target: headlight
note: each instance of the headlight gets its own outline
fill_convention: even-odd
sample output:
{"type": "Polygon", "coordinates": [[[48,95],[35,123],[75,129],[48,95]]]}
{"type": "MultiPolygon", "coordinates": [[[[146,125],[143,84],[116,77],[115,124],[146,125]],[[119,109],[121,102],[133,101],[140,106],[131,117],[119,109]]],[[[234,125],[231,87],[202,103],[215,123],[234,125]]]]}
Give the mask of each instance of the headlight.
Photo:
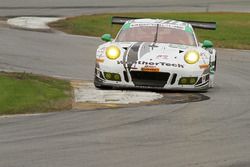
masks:
{"type": "Polygon", "coordinates": [[[109,46],[106,50],[106,55],[109,59],[113,60],[117,59],[120,55],[120,49],[116,46],[109,46]]]}
{"type": "Polygon", "coordinates": [[[180,85],[193,85],[197,82],[198,78],[199,77],[182,77],[181,79],[180,77],[179,84],[180,85]]]}
{"type": "Polygon", "coordinates": [[[200,56],[198,52],[196,51],[190,51],[186,53],[184,57],[184,60],[189,64],[194,64],[198,62],[200,58],[200,56]]]}

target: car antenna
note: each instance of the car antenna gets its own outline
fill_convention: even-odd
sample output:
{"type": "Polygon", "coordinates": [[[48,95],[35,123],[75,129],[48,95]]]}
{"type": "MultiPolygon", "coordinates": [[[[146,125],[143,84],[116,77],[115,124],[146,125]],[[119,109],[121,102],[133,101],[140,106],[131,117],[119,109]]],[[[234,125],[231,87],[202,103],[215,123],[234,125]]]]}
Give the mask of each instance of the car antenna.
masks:
{"type": "Polygon", "coordinates": [[[155,45],[157,41],[158,37],[159,24],[157,24],[155,37],[154,40],[153,44],[151,45],[152,49],[155,47],[159,47],[155,45]]]}

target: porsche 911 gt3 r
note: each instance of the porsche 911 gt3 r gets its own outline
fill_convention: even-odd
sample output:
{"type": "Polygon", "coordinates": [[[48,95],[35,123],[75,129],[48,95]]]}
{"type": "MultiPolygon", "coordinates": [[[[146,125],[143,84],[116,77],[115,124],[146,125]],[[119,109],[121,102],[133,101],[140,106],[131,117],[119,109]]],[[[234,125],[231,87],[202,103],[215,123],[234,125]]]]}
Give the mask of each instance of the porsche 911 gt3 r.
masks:
{"type": "Polygon", "coordinates": [[[202,43],[199,43],[194,32],[194,28],[212,29],[216,29],[216,23],[212,22],[179,21],[173,20],[149,19],[136,19],[121,17],[113,17],[112,22],[115,24],[124,24],[114,40],[110,34],[104,34],[101,39],[107,42],[99,46],[96,53],[96,63],[94,85],[99,88],[107,87],[128,88],[142,88],[176,90],[188,90],[192,91],[199,90],[205,90],[214,86],[214,76],[216,68],[216,52],[211,41],[206,40],[202,43]]]}

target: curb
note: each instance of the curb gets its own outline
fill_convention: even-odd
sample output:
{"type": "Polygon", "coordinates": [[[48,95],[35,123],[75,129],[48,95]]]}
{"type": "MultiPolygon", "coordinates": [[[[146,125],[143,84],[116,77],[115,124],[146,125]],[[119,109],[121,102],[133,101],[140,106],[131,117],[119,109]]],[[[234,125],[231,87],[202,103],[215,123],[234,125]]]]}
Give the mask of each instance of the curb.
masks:
{"type": "Polygon", "coordinates": [[[46,24],[53,22],[63,19],[65,18],[59,17],[15,17],[17,18],[12,18],[7,20],[7,23],[10,27],[20,29],[27,30],[38,31],[47,32],[51,32],[51,28],[46,24]]]}

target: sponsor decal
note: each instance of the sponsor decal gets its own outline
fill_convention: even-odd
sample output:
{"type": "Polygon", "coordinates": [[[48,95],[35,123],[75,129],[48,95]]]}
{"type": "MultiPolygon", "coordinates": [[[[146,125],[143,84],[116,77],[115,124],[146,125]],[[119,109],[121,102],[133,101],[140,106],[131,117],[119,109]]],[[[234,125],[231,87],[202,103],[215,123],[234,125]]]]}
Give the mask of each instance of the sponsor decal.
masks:
{"type": "Polygon", "coordinates": [[[131,69],[135,70],[139,69],[136,67],[131,67],[131,69]]]}
{"type": "Polygon", "coordinates": [[[158,59],[165,59],[165,60],[169,58],[169,56],[167,55],[159,55],[155,58],[158,59]]]}
{"type": "Polygon", "coordinates": [[[209,68],[209,64],[203,64],[199,65],[200,69],[205,69],[209,68]]]}
{"type": "Polygon", "coordinates": [[[144,67],[140,69],[142,70],[140,71],[151,72],[160,72],[160,69],[155,67],[144,67]]]}
{"type": "Polygon", "coordinates": [[[99,63],[103,63],[104,61],[104,59],[96,58],[96,62],[99,63]]]}
{"type": "Polygon", "coordinates": [[[97,48],[96,56],[99,57],[103,57],[104,55],[103,54],[105,50],[105,48],[99,48],[98,50],[97,48]]]}
{"type": "Polygon", "coordinates": [[[184,68],[184,65],[182,64],[171,63],[165,62],[153,62],[141,61],[129,62],[125,62],[121,60],[122,61],[117,61],[117,65],[118,64],[126,65],[125,64],[131,65],[133,64],[138,65],[153,66],[160,66],[158,65],[163,66],[173,67],[180,68],[184,68]]]}
{"type": "Polygon", "coordinates": [[[188,47],[188,46],[176,44],[169,44],[169,47],[174,48],[183,49],[187,49],[188,47]]]}
{"type": "Polygon", "coordinates": [[[162,27],[176,29],[185,30],[185,26],[176,24],[172,24],[164,23],[163,24],[159,23],[132,23],[131,25],[130,23],[130,28],[136,27],[147,26],[151,26],[155,27],[155,26],[159,25],[159,27],[162,27]]]}

